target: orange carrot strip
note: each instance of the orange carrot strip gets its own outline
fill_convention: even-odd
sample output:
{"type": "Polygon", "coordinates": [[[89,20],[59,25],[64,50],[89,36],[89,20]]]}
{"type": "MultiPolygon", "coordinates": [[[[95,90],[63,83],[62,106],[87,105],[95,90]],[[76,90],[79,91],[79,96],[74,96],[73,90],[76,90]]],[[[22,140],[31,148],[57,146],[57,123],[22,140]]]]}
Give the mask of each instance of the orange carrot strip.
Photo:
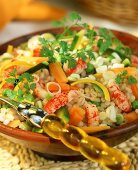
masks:
{"type": "MultiPolygon", "coordinates": [[[[60,85],[61,89],[61,91],[67,91],[72,90],[76,90],[79,88],[77,87],[68,85],[70,84],[62,83],[57,83],[60,85]]],[[[49,87],[49,91],[54,92],[58,91],[59,89],[59,87],[55,84],[50,84],[49,87]]]]}
{"type": "Polygon", "coordinates": [[[68,80],[64,72],[60,63],[58,62],[54,63],[50,63],[49,65],[49,69],[52,75],[58,83],[67,83],[68,81],[68,80]]]}
{"type": "Polygon", "coordinates": [[[137,101],[138,99],[138,84],[131,84],[130,86],[133,94],[135,97],[137,101]]]}

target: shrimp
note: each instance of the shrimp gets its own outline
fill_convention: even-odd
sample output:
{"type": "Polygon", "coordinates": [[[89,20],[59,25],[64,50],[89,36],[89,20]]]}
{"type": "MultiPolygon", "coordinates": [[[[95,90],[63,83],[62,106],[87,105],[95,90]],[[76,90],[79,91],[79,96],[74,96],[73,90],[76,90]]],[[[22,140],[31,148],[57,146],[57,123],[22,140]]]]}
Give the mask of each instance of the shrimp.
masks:
{"type": "Polygon", "coordinates": [[[53,113],[61,107],[66,105],[68,102],[68,92],[63,92],[61,93],[60,93],[56,95],[51,99],[44,105],[44,109],[47,113],[52,114],[53,113]]]}
{"type": "Polygon", "coordinates": [[[64,92],[57,94],[44,105],[44,110],[48,112],[49,114],[52,113],[53,113],[61,107],[66,105],[70,102],[76,97],[78,93],[77,94],[77,90],[71,90],[67,92],[64,92]]]}
{"type": "Polygon", "coordinates": [[[81,59],[78,59],[77,64],[76,62],[76,67],[74,68],[68,68],[68,64],[67,63],[63,65],[63,68],[66,74],[67,73],[69,75],[73,73],[79,74],[83,72],[85,68],[86,70],[87,66],[86,62],[81,59]]]}
{"type": "Polygon", "coordinates": [[[131,110],[131,105],[128,100],[127,96],[122,92],[120,88],[116,83],[113,82],[108,85],[108,89],[110,93],[111,99],[115,102],[116,106],[122,110],[122,111],[126,112],[130,112],[131,110]]]}
{"type": "Polygon", "coordinates": [[[93,122],[99,122],[99,113],[97,108],[96,105],[92,104],[90,104],[86,102],[83,107],[84,107],[86,114],[87,121],[87,125],[89,126],[93,124],[95,123],[93,122]]]}

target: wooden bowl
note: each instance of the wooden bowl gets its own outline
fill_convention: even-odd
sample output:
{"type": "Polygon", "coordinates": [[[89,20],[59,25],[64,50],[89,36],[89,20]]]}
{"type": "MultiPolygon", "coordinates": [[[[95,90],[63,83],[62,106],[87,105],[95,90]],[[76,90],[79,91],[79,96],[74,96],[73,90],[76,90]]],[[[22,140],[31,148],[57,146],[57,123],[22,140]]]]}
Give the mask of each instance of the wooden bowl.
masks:
{"type": "MultiPolygon", "coordinates": [[[[80,152],[73,151],[62,144],[60,141],[54,140],[43,134],[40,134],[28,131],[24,131],[20,129],[14,128],[9,127],[0,123],[0,135],[1,135],[16,143],[20,144],[28,148],[33,150],[42,155],[46,157],[58,160],[76,160],[83,159],[83,157],[78,153],[80,152]]],[[[120,143],[125,141],[134,135],[138,132],[138,117],[137,119],[132,121],[132,122],[125,124],[122,125],[114,129],[111,129],[96,133],[92,134],[104,140],[108,145],[113,146],[120,144],[120,143]]],[[[0,54],[4,53],[6,50],[8,45],[18,46],[20,44],[26,41],[31,37],[35,35],[40,34],[47,32],[58,34],[62,32],[64,30],[61,28],[58,28],[54,29],[48,29],[23,36],[10,41],[0,46],[0,54]]],[[[125,44],[132,48],[134,55],[135,53],[138,57],[138,38],[132,35],[122,32],[117,31],[113,31],[113,32],[117,37],[119,39],[125,44]]],[[[76,28],[74,29],[78,30],[81,28],[76,28]]]]}

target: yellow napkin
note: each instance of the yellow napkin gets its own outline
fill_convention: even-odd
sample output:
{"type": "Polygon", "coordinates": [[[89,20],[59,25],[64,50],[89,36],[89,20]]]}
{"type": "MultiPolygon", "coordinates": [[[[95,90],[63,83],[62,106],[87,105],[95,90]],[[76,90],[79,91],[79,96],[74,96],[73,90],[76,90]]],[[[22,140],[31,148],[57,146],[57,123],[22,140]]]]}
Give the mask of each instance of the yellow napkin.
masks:
{"type": "Polygon", "coordinates": [[[39,0],[0,0],[0,11],[1,15],[0,20],[0,29],[5,26],[5,24],[14,19],[23,20],[49,20],[58,19],[64,16],[66,12],[65,11],[65,10],[55,7],[51,6],[46,3],[39,0]]]}

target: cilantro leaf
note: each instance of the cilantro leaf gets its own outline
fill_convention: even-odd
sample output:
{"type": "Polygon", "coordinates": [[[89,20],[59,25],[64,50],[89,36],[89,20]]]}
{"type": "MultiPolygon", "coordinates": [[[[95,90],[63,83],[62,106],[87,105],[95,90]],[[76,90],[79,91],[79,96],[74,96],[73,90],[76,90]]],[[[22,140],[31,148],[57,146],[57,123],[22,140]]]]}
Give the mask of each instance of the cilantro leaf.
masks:
{"type": "Polygon", "coordinates": [[[94,29],[87,29],[86,35],[91,41],[94,37],[94,36],[98,35],[97,34],[94,29]]]}
{"type": "Polygon", "coordinates": [[[64,41],[60,41],[62,42],[59,42],[60,48],[60,52],[63,53],[67,52],[68,48],[68,46],[67,42],[64,41]]]}
{"type": "Polygon", "coordinates": [[[5,81],[9,83],[15,84],[16,83],[16,79],[14,78],[7,78],[5,81]]]}
{"type": "Polygon", "coordinates": [[[17,92],[10,89],[5,89],[2,94],[3,94],[3,96],[10,98],[12,100],[14,100],[17,95],[17,92]]]}
{"type": "Polygon", "coordinates": [[[45,38],[41,37],[40,36],[39,40],[42,45],[46,46],[48,43],[48,42],[45,38]]]}
{"type": "Polygon", "coordinates": [[[87,53],[88,57],[91,59],[95,60],[95,57],[92,51],[93,50],[88,50],[87,53]]]}
{"type": "Polygon", "coordinates": [[[28,80],[26,81],[31,82],[34,80],[34,77],[30,74],[26,72],[27,73],[24,73],[18,77],[18,78],[20,82],[24,80],[28,80]]]}
{"type": "Polygon", "coordinates": [[[51,62],[55,62],[57,60],[53,57],[54,55],[54,54],[53,50],[46,47],[43,47],[40,52],[41,56],[44,57],[48,57],[50,63],[51,62]]]}
{"type": "Polygon", "coordinates": [[[31,83],[30,85],[30,89],[33,90],[36,88],[36,84],[35,83],[31,83]]]}
{"type": "Polygon", "coordinates": [[[80,50],[77,54],[78,58],[81,58],[84,62],[87,58],[86,54],[85,49],[80,50]]]}
{"type": "Polygon", "coordinates": [[[13,69],[10,74],[10,76],[11,76],[15,77],[17,73],[17,70],[15,69],[13,69]]]}
{"type": "Polygon", "coordinates": [[[128,79],[128,84],[137,84],[138,82],[136,78],[132,76],[129,76],[128,79]]]}
{"type": "Polygon", "coordinates": [[[71,68],[75,68],[76,66],[76,60],[74,58],[70,58],[68,61],[68,67],[71,68]]]}
{"type": "Polygon", "coordinates": [[[125,77],[127,74],[128,73],[127,70],[124,70],[121,74],[117,74],[116,78],[115,79],[116,83],[119,84],[120,84],[124,81],[125,77]]]}
{"type": "Polygon", "coordinates": [[[63,20],[53,21],[52,22],[52,26],[57,27],[64,27],[65,26],[66,18],[61,19],[63,20]]]}
{"type": "Polygon", "coordinates": [[[78,13],[74,11],[73,13],[72,11],[69,15],[69,17],[70,21],[74,22],[74,21],[78,20],[76,21],[81,21],[81,17],[78,13]]]}

